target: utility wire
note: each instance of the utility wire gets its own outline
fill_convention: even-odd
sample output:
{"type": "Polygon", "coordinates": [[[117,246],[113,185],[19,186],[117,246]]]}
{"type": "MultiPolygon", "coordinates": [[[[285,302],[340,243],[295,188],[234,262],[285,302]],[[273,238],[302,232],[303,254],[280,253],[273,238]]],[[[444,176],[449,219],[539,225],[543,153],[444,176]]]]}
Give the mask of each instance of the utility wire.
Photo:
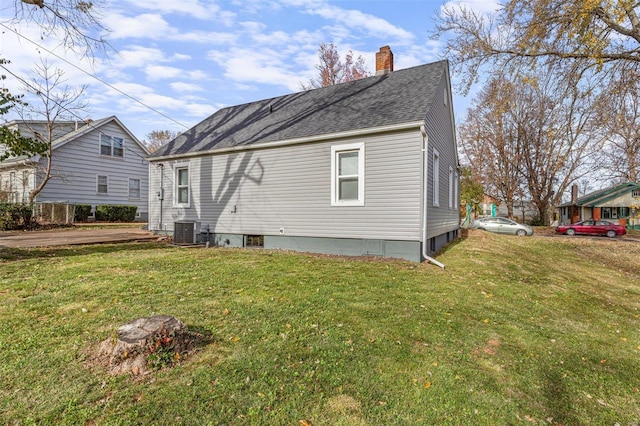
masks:
{"type": "Polygon", "coordinates": [[[189,127],[156,109],[146,104],[121,90],[115,87],[109,83],[83,69],[71,62],[34,41],[2,23],[0,23],[1,26],[33,44],[37,47],[56,57],[64,62],[96,80],[146,108],[181,126],[188,130],[189,127]]]}

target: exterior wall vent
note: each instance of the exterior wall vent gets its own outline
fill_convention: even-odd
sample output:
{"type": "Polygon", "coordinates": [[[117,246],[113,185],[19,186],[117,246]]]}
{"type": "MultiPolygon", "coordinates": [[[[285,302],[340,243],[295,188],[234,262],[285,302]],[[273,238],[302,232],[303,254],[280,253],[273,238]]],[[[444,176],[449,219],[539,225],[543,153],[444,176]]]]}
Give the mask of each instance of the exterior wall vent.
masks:
{"type": "Polygon", "coordinates": [[[196,223],[192,221],[178,221],[174,223],[174,233],[173,242],[177,245],[181,245],[196,244],[196,237],[195,233],[196,229],[196,223]]]}

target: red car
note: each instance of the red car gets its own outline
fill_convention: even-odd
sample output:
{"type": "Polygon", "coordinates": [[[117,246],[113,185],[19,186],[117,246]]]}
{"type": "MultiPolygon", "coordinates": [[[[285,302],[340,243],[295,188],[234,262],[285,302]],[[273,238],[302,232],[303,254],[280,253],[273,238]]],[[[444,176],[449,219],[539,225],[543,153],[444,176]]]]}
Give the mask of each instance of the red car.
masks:
{"type": "Polygon", "coordinates": [[[626,235],[626,228],[620,225],[614,224],[610,222],[602,220],[585,220],[583,221],[568,225],[561,225],[556,228],[556,232],[560,234],[573,235],[579,234],[598,235],[605,235],[608,237],[612,238],[618,235],[626,235]]]}

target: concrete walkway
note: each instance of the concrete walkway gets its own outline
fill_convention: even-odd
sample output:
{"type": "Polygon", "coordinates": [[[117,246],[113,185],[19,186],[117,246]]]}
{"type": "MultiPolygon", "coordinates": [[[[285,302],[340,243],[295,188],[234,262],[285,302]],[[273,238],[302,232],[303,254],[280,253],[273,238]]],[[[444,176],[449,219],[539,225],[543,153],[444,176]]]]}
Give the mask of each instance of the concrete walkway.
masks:
{"type": "Polygon", "coordinates": [[[95,229],[87,228],[82,229],[37,231],[29,232],[0,232],[0,248],[24,248],[57,246],[91,244],[104,243],[114,243],[140,241],[153,241],[161,238],[149,231],[138,228],[99,228],[95,229]]]}

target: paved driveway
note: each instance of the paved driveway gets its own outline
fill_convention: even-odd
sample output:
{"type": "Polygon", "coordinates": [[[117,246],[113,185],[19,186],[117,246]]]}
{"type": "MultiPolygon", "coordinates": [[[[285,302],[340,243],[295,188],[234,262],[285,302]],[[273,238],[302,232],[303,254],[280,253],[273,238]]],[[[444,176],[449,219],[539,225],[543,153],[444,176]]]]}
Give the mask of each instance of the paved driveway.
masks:
{"type": "Polygon", "coordinates": [[[154,234],[149,231],[137,228],[101,228],[99,229],[50,230],[46,231],[20,232],[4,232],[0,233],[0,248],[21,248],[87,244],[129,242],[136,241],[150,241],[159,239],[159,236],[154,234]]]}

